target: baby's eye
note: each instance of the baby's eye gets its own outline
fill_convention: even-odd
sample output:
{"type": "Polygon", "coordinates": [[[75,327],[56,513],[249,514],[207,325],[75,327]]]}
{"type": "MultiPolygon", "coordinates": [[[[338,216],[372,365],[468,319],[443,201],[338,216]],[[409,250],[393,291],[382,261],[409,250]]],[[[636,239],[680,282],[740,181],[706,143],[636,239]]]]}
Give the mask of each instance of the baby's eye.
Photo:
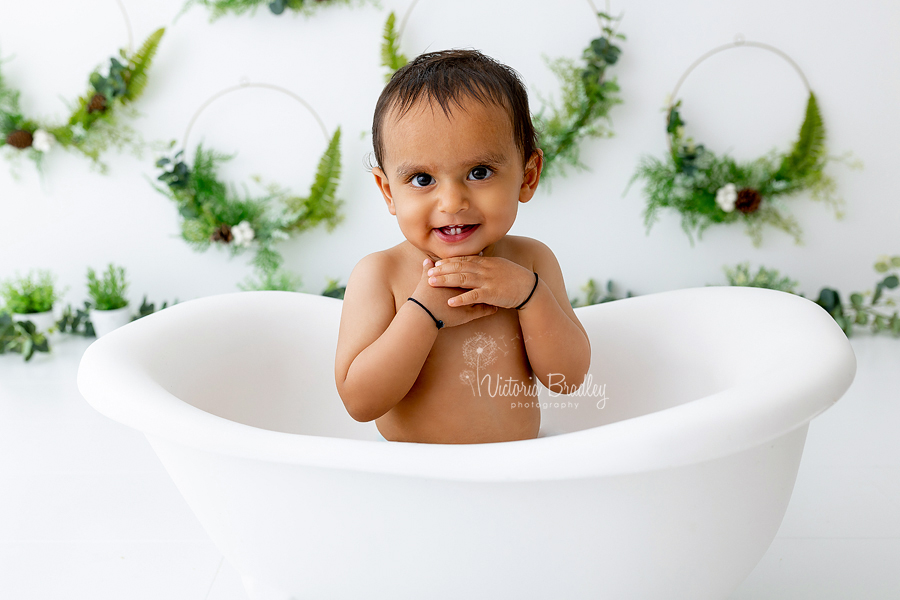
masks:
{"type": "Polygon", "coordinates": [[[470,171],[470,175],[472,179],[477,180],[483,180],[489,177],[493,172],[491,169],[485,166],[479,166],[474,168],[470,171]]]}
{"type": "Polygon", "coordinates": [[[411,182],[414,187],[426,187],[433,182],[433,177],[426,173],[418,173],[412,177],[411,182]]]}

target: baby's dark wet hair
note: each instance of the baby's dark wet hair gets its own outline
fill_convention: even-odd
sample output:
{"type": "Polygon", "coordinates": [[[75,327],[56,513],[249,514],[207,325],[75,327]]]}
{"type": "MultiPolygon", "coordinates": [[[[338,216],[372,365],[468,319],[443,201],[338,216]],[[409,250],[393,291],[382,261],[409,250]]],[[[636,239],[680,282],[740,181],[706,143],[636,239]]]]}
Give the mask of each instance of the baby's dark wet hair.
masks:
{"type": "Polygon", "coordinates": [[[453,49],[422,54],[395,72],[383,90],[377,102],[374,114],[372,131],[375,159],[378,166],[383,166],[385,153],[382,126],[386,115],[396,106],[398,118],[403,116],[423,95],[429,102],[436,102],[449,118],[451,103],[461,108],[463,99],[467,97],[472,98],[484,104],[492,103],[503,107],[509,113],[516,145],[523,155],[523,166],[527,163],[537,146],[537,138],[532,122],[526,90],[518,74],[511,68],[475,50],[453,49]]]}

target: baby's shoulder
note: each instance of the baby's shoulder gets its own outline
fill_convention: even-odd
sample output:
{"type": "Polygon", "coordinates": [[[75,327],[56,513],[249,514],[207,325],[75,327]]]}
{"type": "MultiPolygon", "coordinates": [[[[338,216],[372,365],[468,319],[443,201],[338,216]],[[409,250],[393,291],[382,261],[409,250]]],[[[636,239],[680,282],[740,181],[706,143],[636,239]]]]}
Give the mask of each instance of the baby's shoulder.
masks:
{"type": "Polygon", "coordinates": [[[352,282],[358,286],[362,282],[364,287],[371,290],[377,288],[394,291],[398,277],[405,272],[403,268],[404,264],[402,255],[396,247],[373,252],[360,259],[352,271],[348,283],[348,287],[352,282]]]}
{"type": "Polygon", "coordinates": [[[504,239],[505,245],[503,252],[505,258],[530,269],[534,269],[535,262],[540,262],[540,258],[551,250],[544,243],[536,239],[524,236],[508,235],[504,239]]]}
{"type": "Polygon", "coordinates": [[[351,272],[351,278],[364,278],[368,280],[379,279],[387,282],[390,273],[393,260],[388,251],[384,250],[370,253],[359,260],[351,272]]]}

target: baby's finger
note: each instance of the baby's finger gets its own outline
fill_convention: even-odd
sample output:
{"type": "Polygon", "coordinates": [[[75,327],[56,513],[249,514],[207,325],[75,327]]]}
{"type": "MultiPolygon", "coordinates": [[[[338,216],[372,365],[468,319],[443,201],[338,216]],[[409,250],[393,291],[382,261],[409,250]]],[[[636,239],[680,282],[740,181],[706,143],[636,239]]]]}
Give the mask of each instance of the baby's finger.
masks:
{"type": "Polygon", "coordinates": [[[453,274],[434,275],[428,278],[428,282],[433,286],[455,287],[466,288],[472,288],[478,285],[472,273],[451,273],[453,274]]]}
{"type": "Polygon", "coordinates": [[[457,296],[448,299],[448,305],[455,307],[479,303],[485,301],[482,297],[483,295],[479,289],[474,289],[457,296]]]}

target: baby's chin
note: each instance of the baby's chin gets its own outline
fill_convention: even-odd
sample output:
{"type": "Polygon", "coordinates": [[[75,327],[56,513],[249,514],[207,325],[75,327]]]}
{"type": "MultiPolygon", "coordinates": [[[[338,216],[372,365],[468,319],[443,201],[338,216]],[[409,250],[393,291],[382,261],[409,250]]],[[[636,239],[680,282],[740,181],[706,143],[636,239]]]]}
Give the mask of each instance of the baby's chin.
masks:
{"type": "MultiPolygon", "coordinates": [[[[426,255],[434,262],[440,260],[444,260],[456,257],[465,256],[470,256],[473,254],[461,252],[451,252],[444,256],[438,256],[426,251],[426,255]]],[[[479,256],[483,255],[483,250],[482,250],[474,254],[479,256]]]]}

